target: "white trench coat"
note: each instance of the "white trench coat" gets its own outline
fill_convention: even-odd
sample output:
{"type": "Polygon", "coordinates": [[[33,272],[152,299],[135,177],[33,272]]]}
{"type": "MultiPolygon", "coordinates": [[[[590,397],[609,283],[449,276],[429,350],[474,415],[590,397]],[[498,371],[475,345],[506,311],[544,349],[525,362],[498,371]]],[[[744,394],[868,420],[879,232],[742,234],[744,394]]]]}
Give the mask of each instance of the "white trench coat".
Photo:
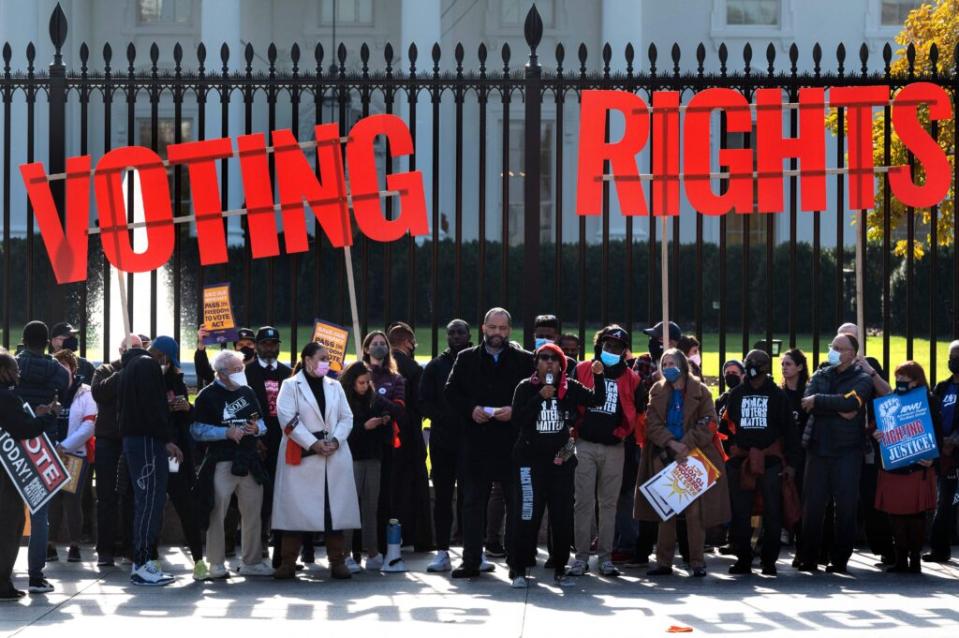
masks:
{"type": "Polygon", "coordinates": [[[340,382],[324,377],[325,414],[320,413],[319,407],[303,371],[293,377],[283,381],[277,399],[277,415],[282,429],[298,414],[299,422],[289,436],[284,435],[279,446],[273,498],[272,527],[279,530],[298,531],[326,531],[359,529],[361,524],[351,453],[347,441],[354,419],[340,382]],[[307,449],[319,439],[313,434],[322,431],[328,432],[327,438],[334,437],[339,441],[339,449],[329,457],[316,454],[302,458],[300,465],[293,466],[286,463],[286,449],[290,439],[307,449]],[[325,530],[324,521],[325,489],[328,478],[329,484],[330,507],[333,529],[325,530]]]}

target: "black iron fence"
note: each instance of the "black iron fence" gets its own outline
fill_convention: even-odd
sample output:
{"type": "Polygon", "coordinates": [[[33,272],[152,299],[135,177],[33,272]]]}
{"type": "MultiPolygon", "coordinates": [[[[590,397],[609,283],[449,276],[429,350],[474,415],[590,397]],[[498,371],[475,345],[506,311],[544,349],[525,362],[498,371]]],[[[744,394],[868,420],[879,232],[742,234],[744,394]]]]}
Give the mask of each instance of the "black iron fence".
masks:
{"type": "MultiPolygon", "coordinates": [[[[139,53],[131,43],[119,62],[108,43],[97,56],[81,44],[79,69],[66,69],[61,57],[68,26],[59,5],[49,20],[55,55],[46,72],[39,71],[32,43],[21,58],[5,45],[0,89],[3,119],[3,346],[11,345],[11,328],[30,318],[77,320],[82,328],[80,349],[85,352],[95,324],[105,353],[110,352],[110,270],[97,241],[91,240],[90,283],[56,286],[28,205],[25,239],[12,237],[11,185],[20,175],[11,161],[11,127],[26,129],[26,161],[47,161],[49,174],[64,171],[67,134],[79,130],[79,154],[93,150],[91,104],[102,102],[103,152],[114,143],[113,127],[124,122],[129,145],[136,143],[138,103],[149,103],[147,140],[161,155],[159,103],[172,98],[172,142],[184,141],[184,104],[196,104],[196,139],[253,132],[253,109],[265,103],[269,130],[274,130],[280,109],[289,109],[288,122],[295,136],[305,129],[300,106],[314,104],[315,124],[337,120],[344,131],[354,109],[369,115],[374,94],[387,114],[408,106],[408,124],[415,140],[417,127],[431,126],[432,144],[411,156],[410,169],[427,152],[432,160],[431,235],[423,245],[410,237],[384,246],[358,237],[354,252],[362,331],[400,319],[432,328],[431,353],[439,349],[438,328],[455,315],[477,320],[493,304],[520,310],[526,342],[530,342],[534,315],[558,308],[584,339],[588,326],[616,321],[635,329],[656,321],[660,291],[658,219],[626,218],[624,238],[610,238],[609,182],[604,183],[600,242],[587,241],[586,218],[578,218],[578,234],[564,235],[563,220],[575,214],[564,198],[564,166],[565,106],[577,104],[584,89],[620,89],[648,97],[658,89],[689,93],[711,87],[733,87],[749,98],[757,88],[781,87],[791,102],[802,87],[880,84],[895,89],[918,79],[942,85],[959,105],[956,69],[939,69],[937,49],[930,51],[931,72],[915,71],[915,49],[910,45],[908,74],[891,74],[892,50],[886,45],[879,70],[870,71],[868,47],[859,49],[857,69],[849,68],[843,44],[835,52],[836,71],[824,71],[820,45],[811,50],[813,72],[798,72],[799,52],[794,44],[784,67],[777,67],[776,49],[770,44],[762,68],[756,68],[749,44],[735,62],[724,44],[718,50],[719,73],[705,71],[706,49],[700,44],[690,64],[674,44],[664,65],[654,44],[641,61],[631,45],[625,48],[626,73],[610,72],[614,53],[608,44],[601,50],[602,72],[588,72],[589,52],[581,43],[571,65],[560,43],[546,69],[540,62],[541,21],[534,7],[525,19],[526,64],[518,69],[506,44],[494,59],[482,43],[469,63],[463,45],[454,47],[455,71],[440,72],[443,51],[434,44],[425,65],[415,44],[409,47],[404,68],[394,67],[394,50],[386,45],[383,71],[370,71],[370,48],[361,47],[359,71],[348,70],[348,52],[341,43],[333,56],[318,43],[310,53],[292,45],[289,71],[276,69],[277,47],[267,49],[268,72],[253,72],[254,47],[236,53],[223,44],[214,63],[201,43],[194,53],[174,47],[172,71],[160,70],[158,46],[149,49],[150,70],[137,70],[139,53]],[[511,191],[511,136],[523,135],[523,193],[511,191]],[[441,240],[440,181],[455,188],[451,233],[441,240]],[[487,238],[487,221],[498,214],[487,204],[487,184],[499,180],[501,233],[487,238]],[[552,166],[543,165],[543,105],[556,104],[550,139],[552,166]],[[487,140],[496,135],[503,141],[500,175],[488,170],[487,140]],[[231,130],[230,102],[244,104],[244,130],[231,130]],[[453,109],[455,139],[441,139],[440,118],[453,109]],[[543,207],[541,175],[552,170],[551,206],[543,207]],[[417,98],[428,96],[432,117],[418,122],[417,98]],[[522,242],[510,249],[510,230],[521,213],[522,242]],[[464,175],[464,155],[478,155],[478,175],[464,175]],[[464,129],[478,129],[478,148],[464,148],[464,129]],[[478,228],[477,240],[463,241],[467,215],[478,228]],[[452,144],[455,161],[441,166],[440,146],[452,144]],[[464,201],[464,180],[476,183],[476,201],[464,201]],[[37,130],[47,127],[48,149],[37,149],[37,130]],[[209,104],[219,105],[219,126],[207,121],[209,104]],[[464,104],[475,100],[476,121],[465,121],[464,104]],[[554,217],[548,241],[542,235],[544,216],[554,217]],[[514,130],[510,113],[522,113],[523,130],[514,130]],[[12,118],[22,98],[24,118],[12,118]],[[102,308],[102,317],[89,316],[93,307],[102,308]],[[48,119],[37,121],[41,105],[48,119]]],[[[811,246],[797,239],[797,177],[789,176],[789,238],[777,247],[773,215],[764,215],[765,233],[744,232],[731,244],[727,216],[720,218],[718,245],[705,241],[701,215],[672,217],[672,237],[680,237],[681,224],[695,224],[695,244],[670,246],[671,314],[702,339],[704,331],[718,331],[720,360],[778,336],[791,345],[811,332],[817,360],[821,335],[856,315],[849,302],[853,282],[846,276],[855,259],[844,248],[848,230],[845,220],[845,175],[838,174],[832,209],[814,215],[811,246]],[[823,224],[835,224],[836,244],[823,246],[823,224]]],[[[246,325],[289,322],[293,355],[309,336],[313,316],[348,320],[343,258],[320,233],[311,239],[310,252],[252,261],[248,243],[224,266],[201,267],[187,226],[178,224],[170,273],[175,338],[195,326],[202,304],[199,292],[205,282],[232,281],[239,320],[246,325]]],[[[892,329],[902,330],[911,358],[915,338],[928,337],[934,377],[937,342],[959,334],[959,251],[939,251],[939,207],[929,209],[930,248],[920,262],[912,255],[923,210],[906,212],[906,257],[894,256],[888,179],[880,179],[883,220],[882,244],[869,247],[865,278],[866,318],[884,334],[882,360],[888,370],[892,329]]],[[[147,300],[128,282],[128,304],[138,326],[146,313],[151,334],[157,330],[159,272],[153,272],[147,300]]],[[[230,181],[238,179],[224,159],[219,169],[223,211],[239,204],[228,200],[230,181]]],[[[840,108],[834,166],[845,167],[844,115],[840,108]]],[[[172,193],[184,192],[186,173],[172,168],[172,193]]],[[[892,134],[887,123],[883,134],[884,164],[889,165],[892,134]]],[[[174,197],[174,216],[189,215],[189,199],[174,197]]],[[[63,211],[63,182],[52,182],[54,199],[63,211]]],[[[787,134],[797,135],[797,111],[791,109],[787,134]]],[[[959,238],[959,223],[954,215],[950,229],[953,248],[959,238]]],[[[393,201],[386,200],[386,216],[393,218],[393,201]]],[[[132,222],[133,189],[129,189],[128,210],[132,222]]],[[[731,143],[723,126],[719,145],[731,143]]],[[[394,170],[387,153],[384,170],[394,170]]]]}

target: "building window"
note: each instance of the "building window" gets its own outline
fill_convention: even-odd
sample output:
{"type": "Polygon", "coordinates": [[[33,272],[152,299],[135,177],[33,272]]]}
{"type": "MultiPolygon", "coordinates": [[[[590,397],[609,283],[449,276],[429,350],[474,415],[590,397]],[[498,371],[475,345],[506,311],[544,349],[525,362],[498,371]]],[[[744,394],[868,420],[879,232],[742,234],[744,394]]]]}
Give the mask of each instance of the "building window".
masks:
{"type": "Polygon", "coordinates": [[[780,26],[781,0],[726,0],[726,24],[730,26],[780,26]]]}
{"type": "MultiPolygon", "coordinates": [[[[524,124],[522,120],[513,120],[510,126],[509,179],[509,229],[510,245],[514,246],[523,245],[525,238],[524,197],[525,177],[525,145],[524,124]]],[[[552,122],[542,122],[540,160],[540,242],[545,243],[554,242],[555,212],[553,204],[554,189],[553,172],[554,167],[553,150],[555,145],[553,126],[552,122]]]]}
{"type": "Polygon", "coordinates": [[[334,24],[338,25],[359,26],[373,26],[373,0],[321,0],[320,11],[320,26],[328,27],[334,24]]]}
{"type": "MultiPolygon", "coordinates": [[[[175,119],[171,117],[159,117],[158,121],[157,152],[165,160],[167,156],[167,147],[175,143],[175,119]]],[[[150,118],[137,118],[137,132],[140,145],[149,148],[153,148],[152,127],[152,122],[150,118]]],[[[190,207],[190,192],[188,172],[184,169],[181,173],[180,192],[176,194],[180,200],[186,207],[190,207]]],[[[192,119],[181,119],[181,142],[187,142],[192,140],[192,119]]],[[[168,173],[170,190],[173,194],[174,184],[174,171],[170,169],[168,173]]]]}
{"type": "MultiPolygon", "coordinates": [[[[500,24],[504,27],[518,28],[523,26],[527,15],[533,4],[533,0],[500,0],[500,24]]],[[[542,19],[545,28],[555,28],[555,0],[536,0],[536,7],[542,19]]]]}
{"type": "Polygon", "coordinates": [[[191,20],[193,0],[137,0],[136,7],[136,20],[138,26],[165,25],[179,25],[188,24],[191,20]]]}
{"type": "Polygon", "coordinates": [[[923,4],[923,0],[882,0],[881,5],[881,26],[900,26],[904,24],[910,12],[923,4]]]}

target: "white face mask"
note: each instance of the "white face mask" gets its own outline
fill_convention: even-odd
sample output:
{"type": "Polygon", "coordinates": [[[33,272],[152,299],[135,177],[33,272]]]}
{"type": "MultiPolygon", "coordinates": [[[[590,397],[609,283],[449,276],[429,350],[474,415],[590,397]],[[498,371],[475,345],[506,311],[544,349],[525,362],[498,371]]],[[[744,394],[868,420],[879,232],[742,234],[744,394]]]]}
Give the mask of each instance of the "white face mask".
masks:
{"type": "Polygon", "coordinates": [[[698,353],[689,357],[689,361],[697,365],[697,366],[701,365],[701,357],[698,353]]]}
{"type": "Polygon", "coordinates": [[[239,371],[241,372],[231,373],[229,376],[230,382],[237,386],[247,386],[247,380],[245,371],[239,371]]]}

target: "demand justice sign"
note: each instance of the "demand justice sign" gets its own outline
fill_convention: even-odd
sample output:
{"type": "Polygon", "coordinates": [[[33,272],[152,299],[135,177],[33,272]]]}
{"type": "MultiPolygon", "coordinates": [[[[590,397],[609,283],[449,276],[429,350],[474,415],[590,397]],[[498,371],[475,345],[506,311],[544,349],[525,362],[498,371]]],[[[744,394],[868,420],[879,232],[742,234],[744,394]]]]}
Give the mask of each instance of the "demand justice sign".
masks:
{"type": "Polygon", "coordinates": [[[887,471],[909,466],[921,460],[938,458],[939,454],[929,408],[927,390],[920,387],[904,394],[894,393],[874,400],[877,427],[881,433],[880,446],[883,468],[887,471]]]}
{"type": "Polygon", "coordinates": [[[0,430],[0,462],[26,504],[31,514],[35,513],[53,498],[57,492],[69,482],[70,477],[64,464],[55,451],[54,447],[45,434],[36,438],[18,441],[13,439],[6,431],[0,430]]]}

